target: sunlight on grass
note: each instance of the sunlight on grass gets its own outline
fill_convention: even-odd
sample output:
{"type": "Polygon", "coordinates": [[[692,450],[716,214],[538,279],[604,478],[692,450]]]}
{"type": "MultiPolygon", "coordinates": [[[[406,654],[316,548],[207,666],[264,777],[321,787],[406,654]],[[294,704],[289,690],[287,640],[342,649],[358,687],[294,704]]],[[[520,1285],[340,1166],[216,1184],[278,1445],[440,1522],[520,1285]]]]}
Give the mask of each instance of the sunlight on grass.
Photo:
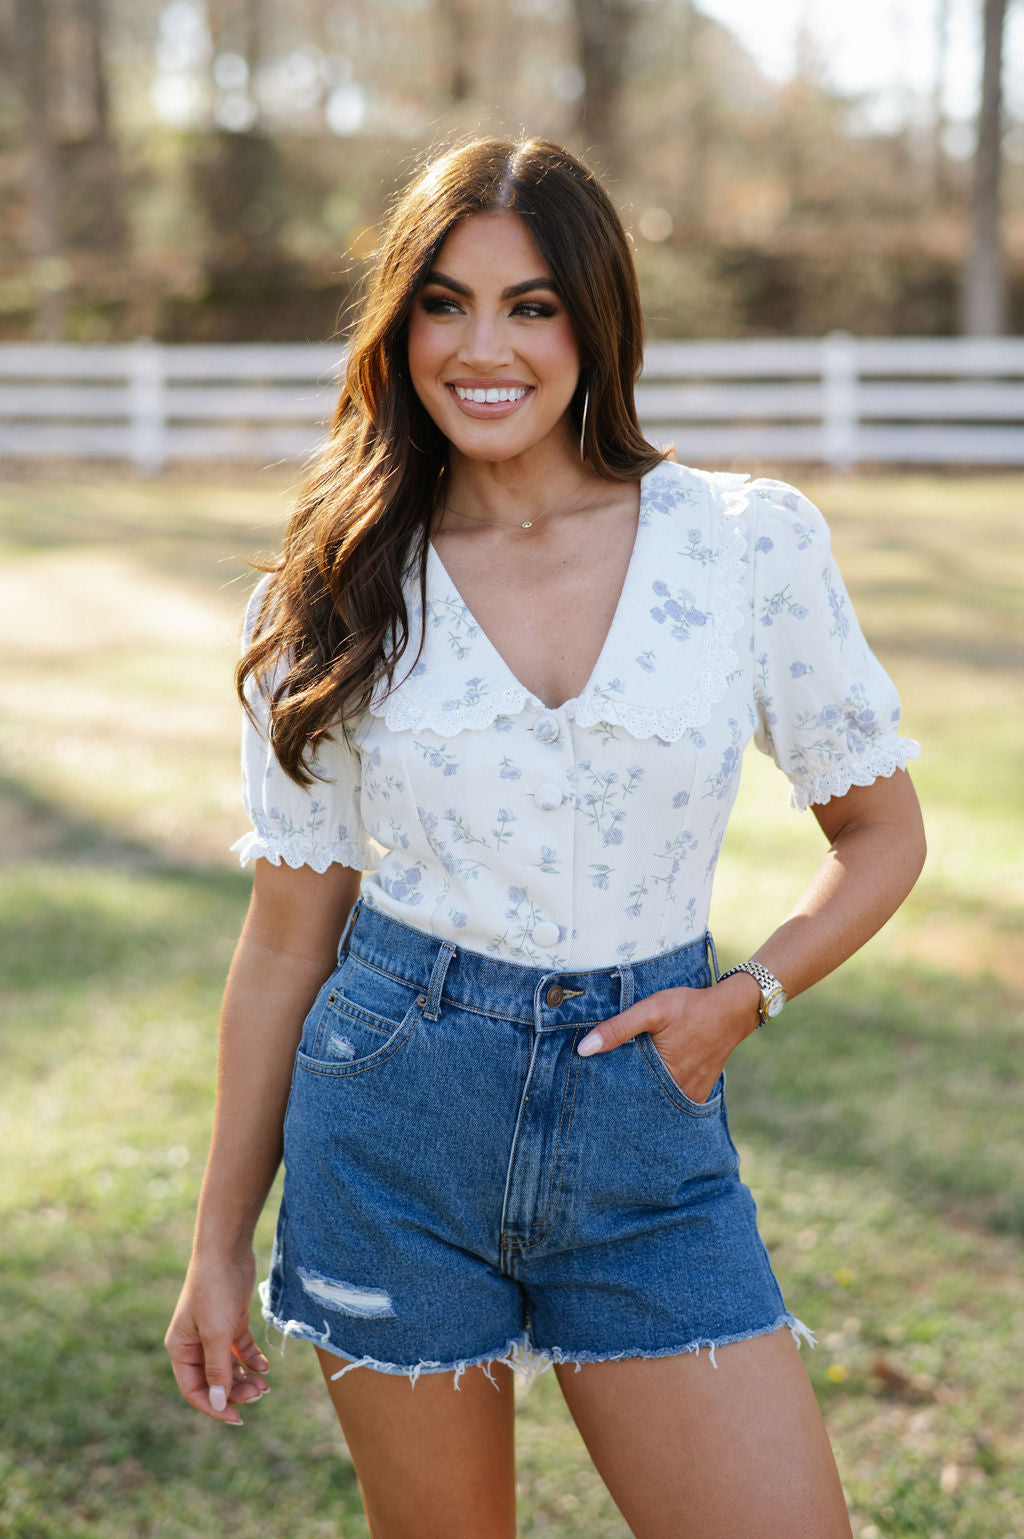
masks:
{"type": "MultiPolygon", "coordinates": [[[[357,1490],[310,1353],[269,1343],[275,1391],[236,1437],[195,1418],[175,1397],[160,1342],[184,1264],[208,1129],[219,991],[249,890],[226,848],[242,829],[237,767],[238,713],[230,681],[251,553],[272,549],[288,497],[284,472],[256,479],[0,483],[0,633],[8,663],[1,682],[0,808],[5,866],[0,906],[4,1276],[0,1529],[18,1539],[193,1539],[226,1529],[262,1539],[366,1539],[357,1490]]],[[[844,477],[804,483],[831,520],[837,553],[866,630],[902,690],[905,730],[925,746],[914,774],[926,808],[931,858],[905,910],[855,960],[744,1045],[729,1067],[732,1124],[790,1306],[821,1335],[807,1361],[837,1445],[858,1534],[893,1539],[994,1539],[1017,1532],[1024,1495],[1023,1285],[1024,1171],[1020,1135],[1024,874],[1019,725],[1024,709],[1024,546],[1018,528],[1024,477],[844,477]]],[[[748,952],[783,914],[823,848],[814,818],[787,811],[785,781],[753,753],[722,861],[712,917],[724,966],[748,952]]],[[[625,1528],[592,1470],[550,1373],[518,1393],[522,1532],[568,1539],[625,1539],[625,1528]]],[[[268,1210],[258,1239],[266,1263],[273,1217],[268,1210]]]]}

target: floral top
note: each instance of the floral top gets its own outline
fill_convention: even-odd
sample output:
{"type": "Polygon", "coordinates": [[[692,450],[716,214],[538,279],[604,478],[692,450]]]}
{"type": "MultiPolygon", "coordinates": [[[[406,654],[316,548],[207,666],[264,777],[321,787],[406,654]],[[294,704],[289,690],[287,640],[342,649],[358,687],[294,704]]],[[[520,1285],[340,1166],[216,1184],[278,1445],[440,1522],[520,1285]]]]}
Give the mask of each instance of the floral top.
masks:
{"type": "MultiPolygon", "coordinates": [[[[588,970],[661,953],[701,936],[707,925],[712,879],[739,780],[742,753],[750,737],[790,778],[792,804],[800,809],[888,775],[919,754],[919,745],[898,735],[899,705],[893,686],[863,638],[829,547],[826,522],[801,494],[781,482],[697,471],[665,461],[643,477],[638,531],[617,609],[591,677],[580,695],[551,710],[516,679],[466,606],[432,545],[428,553],[426,620],[423,653],[390,694],[381,684],[361,718],[323,744],[315,767],[325,778],[306,792],[284,775],[260,728],[243,728],[244,799],[255,829],[234,845],[242,862],[261,857],[325,871],[333,861],[364,870],[363,901],[401,921],[474,950],[527,965],[588,970]]],[[[414,658],[424,621],[412,568],[405,588],[414,658]]],[[[267,703],[255,687],[249,696],[262,723],[267,703]]],[[[250,601],[249,624],[256,613],[262,585],[250,601]]]]}

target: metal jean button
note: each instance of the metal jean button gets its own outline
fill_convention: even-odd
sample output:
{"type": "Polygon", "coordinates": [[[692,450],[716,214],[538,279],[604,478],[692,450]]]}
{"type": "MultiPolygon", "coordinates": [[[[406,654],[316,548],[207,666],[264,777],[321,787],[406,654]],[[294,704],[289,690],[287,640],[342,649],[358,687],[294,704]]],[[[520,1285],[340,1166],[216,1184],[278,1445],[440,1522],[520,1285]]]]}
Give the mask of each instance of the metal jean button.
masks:
{"type": "Polygon", "coordinates": [[[548,987],[544,997],[546,1005],[552,1008],[557,1008],[563,1003],[565,996],[565,992],[562,986],[558,983],[554,983],[548,987]]]}

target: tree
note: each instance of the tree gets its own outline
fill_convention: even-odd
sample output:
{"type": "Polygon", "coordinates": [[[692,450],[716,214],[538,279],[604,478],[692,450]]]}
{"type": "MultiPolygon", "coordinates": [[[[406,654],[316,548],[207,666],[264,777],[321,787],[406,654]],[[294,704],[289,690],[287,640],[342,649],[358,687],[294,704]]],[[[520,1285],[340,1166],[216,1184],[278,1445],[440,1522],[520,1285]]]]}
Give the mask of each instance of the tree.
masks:
{"type": "Polygon", "coordinates": [[[635,14],[632,0],[573,0],[573,13],[577,29],[579,58],[585,88],[579,102],[578,129],[585,136],[587,153],[607,163],[617,142],[619,100],[626,77],[628,47],[635,14]]]}
{"type": "Polygon", "coordinates": [[[51,68],[48,46],[50,12],[47,0],[15,0],[14,37],[24,117],[26,158],[28,165],[29,245],[38,297],[37,322],[39,333],[47,340],[59,340],[64,332],[67,309],[61,179],[51,121],[51,68]]]}
{"type": "Polygon", "coordinates": [[[984,37],[981,88],[974,170],[970,246],[963,280],[961,330],[968,335],[999,335],[1005,331],[1007,318],[1006,278],[1001,239],[1002,108],[1002,74],[1003,42],[1007,0],[984,0],[984,37]]]}
{"type": "Polygon", "coordinates": [[[88,131],[88,179],[94,207],[93,240],[109,252],[122,252],[128,242],[116,140],[112,130],[107,65],[107,20],[105,0],[76,0],[75,11],[80,33],[78,71],[89,106],[90,123],[88,131]]]}

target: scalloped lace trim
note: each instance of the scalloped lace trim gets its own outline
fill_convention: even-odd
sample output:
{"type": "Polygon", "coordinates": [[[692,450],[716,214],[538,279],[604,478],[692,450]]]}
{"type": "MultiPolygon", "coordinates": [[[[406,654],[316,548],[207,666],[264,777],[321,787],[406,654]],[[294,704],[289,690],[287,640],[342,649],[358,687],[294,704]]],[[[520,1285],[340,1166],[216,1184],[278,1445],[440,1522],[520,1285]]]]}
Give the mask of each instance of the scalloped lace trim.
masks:
{"type": "Polygon", "coordinates": [[[370,702],[371,714],[382,718],[390,731],[431,729],[441,736],[452,736],[465,729],[485,730],[499,716],[520,714],[530,694],[522,685],[491,692],[473,702],[439,710],[422,707],[401,693],[401,688],[381,702],[370,702]]]}
{"type": "Polygon", "coordinates": [[[307,865],[321,875],[334,864],[340,864],[356,870],[373,870],[379,863],[380,855],[371,845],[352,841],[337,841],[324,845],[301,839],[270,840],[253,831],[241,837],[230,846],[231,851],[238,853],[240,867],[259,858],[264,858],[277,867],[283,862],[293,870],[307,865]]]}
{"type": "MultiPolygon", "coordinates": [[[[626,729],[637,740],[657,737],[669,743],[678,740],[686,731],[706,725],[716,704],[724,694],[739,661],[730,638],[743,623],[744,592],[742,582],[746,542],[743,526],[726,521],[727,515],[744,510],[749,499],[748,477],[725,472],[713,477],[709,472],[700,478],[708,483],[712,528],[719,534],[719,559],[710,569],[707,603],[711,621],[698,668],[686,670],[685,695],[668,705],[659,706],[610,697],[599,683],[588,684],[581,695],[560,706],[585,729],[603,722],[626,729]]],[[[388,696],[371,700],[369,710],[392,731],[427,729],[447,738],[465,730],[485,730],[501,715],[518,716],[533,695],[518,683],[467,702],[458,702],[440,709],[421,706],[407,695],[408,678],[388,696]]]]}
{"type": "Polygon", "coordinates": [[[880,778],[887,778],[921,755],[921,747],[914,739],[899,738],[883,747],[876,748],[864,758],[854,764],[845,764],[821,775],[794,780],[791,784],[789,803],[791,808],[802,811],[812,804],[822,804],[837,796],[845,795],[853,786],[868,786],[880,778]]]}

